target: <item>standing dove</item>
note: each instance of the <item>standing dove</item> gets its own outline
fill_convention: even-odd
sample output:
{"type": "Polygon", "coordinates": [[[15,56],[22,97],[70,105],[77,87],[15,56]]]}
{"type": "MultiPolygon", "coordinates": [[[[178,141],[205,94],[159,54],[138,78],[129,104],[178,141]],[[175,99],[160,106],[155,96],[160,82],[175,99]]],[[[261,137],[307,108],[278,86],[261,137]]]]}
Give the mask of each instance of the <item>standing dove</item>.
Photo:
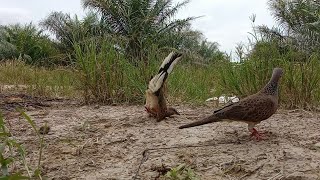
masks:
{"type": "Polygon", "coordinates": [[[278,87],[279,81],[284,71],[280,68],[274,68],[272,76],[268,83],[257,93],[249,96],[243,99],[236,103],[230,104],[218,110],[214,111],[212,115],[202,120],[198,121],[185,125],[179,127],[179,129],[187,128],[206,124],[216,122],[227,120],[230,121],[239,121],[244,122],[248,124],[248,129],[257,140],[261,140],[261,134],[253,127],[262,121],[267,119],[273,115],[276,111],[278,107],[278,87]]]}
{"type": "Polygon", "coordinates": [[[149,115],[156,118],[158,122],[164,119],[165,118],[175,114],[179,115],[179,114],[175,108],[169,107],[168,109],[166,102],[165,96],[166,90],[166,85],[165,83],[168,76],[171,72],[172,71],[174,66],[181,58],[182,54],[180,53],[175,52],[171,52],[164,60],[160,67],[160,68],[157,75],[155,76],[149,81],[148,88],[146,91],[146,101],[145,108],[149,115]]]}

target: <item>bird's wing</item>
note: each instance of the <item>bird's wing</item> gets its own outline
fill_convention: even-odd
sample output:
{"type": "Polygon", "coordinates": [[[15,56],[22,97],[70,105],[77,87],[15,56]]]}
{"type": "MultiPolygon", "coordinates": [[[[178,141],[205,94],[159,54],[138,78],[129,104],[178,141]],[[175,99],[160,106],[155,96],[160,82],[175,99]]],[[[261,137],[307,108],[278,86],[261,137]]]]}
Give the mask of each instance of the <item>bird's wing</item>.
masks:
{"type": "Polygon", "coordinates": [[[263,96],[253,95],[253,96],[246,98],[241,101],[237,103],[232,104],[216,112],[217,116],[224,119],[236,120],[245,121],[260,121],[266,119],[271,116],[274,112],[273,111],[274,107],[274,102],[269,98],[265,96],[263,96]]]}
{"type": "Polygon", "coordinates": [[[168,74],[170,74],[171,73],[174,66],[181,58],[182,54],[180,53],[175,52],[171,52],[164,60],[159,69],[158,74],[153,77],[149,82],[148,88],[154,93],[158,92],[161,87],[162,87],[164,83],[167,78],[168,74]]]}
{"type": "Polygon", "coordinates": [[[162,86],[166,78],[166,74],[164,73],[159,73],[150,80],[149,83],[148,87],[151,91],[153,93],[157,92],[162,86]]]}
{"type": "Polygon", "coordinates": [[[158,73],[165,72],[168,74],[170,74],[172,71],[174,66],[179,60],[180,59],[181,59],[182,54],[180,53],[175,52],[171,52],[164,60],[159,69],[158,73]]]}

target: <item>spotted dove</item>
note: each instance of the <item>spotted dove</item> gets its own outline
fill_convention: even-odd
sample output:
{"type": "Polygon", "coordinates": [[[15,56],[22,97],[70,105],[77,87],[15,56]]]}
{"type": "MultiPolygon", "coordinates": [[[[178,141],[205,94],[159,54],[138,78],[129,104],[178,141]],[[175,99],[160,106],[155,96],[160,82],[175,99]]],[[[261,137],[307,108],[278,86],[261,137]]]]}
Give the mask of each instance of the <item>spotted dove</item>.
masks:
{"type": "Polygon", "coordinates": [[[186,125],[180,126],[179,129],[187,128],[206,124],[216,122],[227,120],[228,121],[239,121],[244,122],[248,124],[248,129],[257,140],[261,140],[261,134],[253,127],[262,121],[267,119],[273,115],[276,111],[278,107],[278,87],[279,81],[282,75],[283,71],[281,68],[274,68],[272,76],[268,83],[257,93],[240,100],[239,102],[230,104],[218,110],[214,111],[212,115],[205,118],[199,121],[194,122],[186,125]]]}
{"type": "Polygon", "coordinates": [[[174,65],[181,59],[182,55],[181,53],[173,52],[171,52],[164,60],[159,69],[158,74],[151,78],[148,85],[148,89],[146,91],[146,101],[145,108],[149,115],[156,118],[158,122],[159,121],[163,120],[165,118],[175,114],[179,115],[179,114],[176,109],[171,107],[167,107],[165,96],[166,90],[166,79],[173,69],[174,65]]]}

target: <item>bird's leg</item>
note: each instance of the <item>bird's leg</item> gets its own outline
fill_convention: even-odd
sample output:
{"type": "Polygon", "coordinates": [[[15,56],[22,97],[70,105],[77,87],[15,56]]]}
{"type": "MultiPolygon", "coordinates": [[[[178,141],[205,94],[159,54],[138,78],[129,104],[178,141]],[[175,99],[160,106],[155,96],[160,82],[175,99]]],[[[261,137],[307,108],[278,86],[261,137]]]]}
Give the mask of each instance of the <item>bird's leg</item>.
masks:
{"type": "Polygon", "coordinates": [[[165,112],[164,112],[160,110],[157,114],[156,119],[157,122],[159,122],[166,118],[166,116],[165,112]]]}
{"type": "Polygon", "coordinates": [[[149,109],[149,108],[145,106],[145,111],[148,113],[149,117],[152,117],[152,113],[149,109]]]}
{"type": "Polygon", "coordinates": [[[261,135],[255,128],[252,128],[251,134],[251,138],[253,135],[255,137],[257,141],[259,141],[263,139],[262,137],[262,133],[261,135]]]}
{"type": "Polygon", "coordinates": [[[263,140],[262,135],[262,134],[257,131],[254,127],[256,124],[254,123],[249,123],[248,125],[248,129],[251,133],[251,137],[255,136],[253,137],[255,137],[257,141],[263,140]]]}
{"type": "Polygon", "coordinates": [[[145,106],[145,111],[148,113],[149,117],[155,117],[156,116],[154,112],[153,113],[153,109],[151,109],[145,106]]]}

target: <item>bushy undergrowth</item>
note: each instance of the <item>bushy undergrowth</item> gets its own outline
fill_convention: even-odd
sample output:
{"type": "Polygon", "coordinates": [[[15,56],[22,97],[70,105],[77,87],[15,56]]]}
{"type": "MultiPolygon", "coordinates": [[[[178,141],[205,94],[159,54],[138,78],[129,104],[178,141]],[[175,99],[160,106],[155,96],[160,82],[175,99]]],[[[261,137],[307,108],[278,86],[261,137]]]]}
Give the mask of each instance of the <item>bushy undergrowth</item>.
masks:
{"type": "Polygon", "coordinates": [[[33,95],[48,96],[52,96],[56,97],[59,96],[63,96],[74,97],[78,81],[77,80],[77,72],[69,68],[63,67],[58,67],[51,69],[44,68],[32,66],[28,65],[21,61],[15,60],[11,60],[0,63],[0,83],[2,86],[1,90],[11,89],[24,90],[33,95]],[[6,85],[14,86],[16,87],[5,87],[6,85]]]}
{"type": "Polygon", "coordinates": [[[83,92],[83,96],[86,102],[104,103],[109,104],[128,101],[135,101],[141,98],[139,95],[142,80],[137,67],[135,67],[127,61],[122,53],[118,53],[114,46],[116,42],[111,39],[100,40],[98,39],[91,39],[82,44],[74,44],[76,63],[76,67],[80,72],[79,80],[80,84],[80,88],[83,92]]]}
{"type": "Polygon", "coordinates": [[[24,60],[28,64],[43,66],[51,66],[54,61],[55,57],[57,57],[59,53],[58,52],[53,41],[51,41],[47,35],[43,34],[43,31],[38,29],[34,24],[30,23],[25,25],[17,24],[5,26],[0,26],[0,60],[6,59],[10,59],[14,58],[24,60]]]}
{"type": "MultiPolygon", "coordinates": [[[[144,102],[144,94],[151,76],[155,75],[164,58],[165,58],[171,50],[156,51],[148,55],[150,59],[149,64],[140,63],[133,65],[120,54],[115,52],[114,48],[106,43],[102,47],[102,51],[96,51],[96,41],[90,41],[83,51],[78,45],[77,50],[77,66],[74,68],[54,68],[50,69],[31,66],[19,61],[7,61],[0,64],[0,83],[5,90],[4,85],[12,85],[17,87],[16,89],[24,89],[32,95],[49,96],[81,97],[88,103],[103,103],[107,104],[118,103],[138,103],[140,104],[144,102]]],[[[169,99],[170,102],[180,102],[201,103],[207,98],[213,95],[212,89],[216,88],[213,83],[217,80],[216,69],[215,65],[206,66],[190,64],[185,64],[183,57],[168,77],[169,99]]]]}
{"type": "Polygon", "coordinates": [[[284,53],[279,53],[279,49],[273,47],[275,46],[269,44],[261,47],[246,60],[240,63],[229,63],[223,64],[221,68],[219,68],[219,85],[220,91],[224,92],[227,94],[235,94],[244,97],[260,90],[269,80],[271,76],[273,68],[280,67],[284,69],[284,73],[280,83],[280,102],[283,107],[294,108],[305,108],[309,109],[319,105],[320,99],[320,87],[319,89],[320,81],[320,57],[316,53],[308,57],[300,57],[301,54],[290,50],[284,53]],[[298,61],[300,59],[304,61],[298,61]]]}
{"type": "MultiPolygon", "coordinates": [[[[85,45],[75,44],[75,52],[77,63],[75,67],[43,68],[28,65],[21,61],[16,60],[10,61],[6,61],[0,64],[0,83],[3,85],[12,85],[25,88],[31,95],[52,96],[82,97],[88,103],[103,103],[107,104],[118,103],[144,103],[144,94],[151,76],[155,75],[164,58],[167,56],[172,49],[158,49],[154,47],[150,47],[147,56],[149,60],[148,64],[141,62],[134,64],[130,63],[114,46],[116,42],[113,38],[109,38],[104,40],[93,39],[86,41],[85,45]]],[[[168,77],[169,97],[169,101],[174,102],[184,102],[201,103],[207,98],[213,95],[211,89],[216,88],[213,83],[217,80],[216,69],[216,65],[213,64],[208,66],[186,63],[183,57],[168,77]]]]}
{"type": "MultiPolygon", "coordinates": [[[[76,48],[77,54],[77,67],[75,70],[70,68],[56,69],[48,69],[30,66],[18,61],[13,63],[9,61],[0,65],[0,80],[1,84],[19,85],[25,85],[28,92],[35,95],[54,96],[82,97],[88,103],[103,103],[107,104],[118,103],[135,103],[142,104],[144,101],[144,93],[147,87],[148,81],[152,75],[156,74],[163,59],[167,56],[168,52],[160,51],[154,51],[154,54],[149,55],[150,61],[148,65],[142,63],[134,65],[130,63],[125,57],[114,50],[114,47],[107,43],[103,43],[100,50],[97,51],[96,41],[88,42],[84,49],[76,48]]],[[[315,54],[309,57],[303,62],[289,61],[287,56],[279,56],[273,57],[269,55],[269,59],[267,60],[261,57],[252,57],[240,63],[232,63],[210,64],[206,66],[187,63],[183,62],[183,58],[176,65],[172,73],[168,78],[168,99],[170,103],[194,103],[199,104],[203,103],[207,98],[224,94],[244,97],[260,90],[268,81],[272,73],[273,67],[282,67],[285,71],[280,83],[280,102],[283,107],[292,108],[311,108],[319,105],[320,99],[320,65],[319,56],[315,54]]]]}
{"type": "Polygon", "coordinates": [[[182,59],[179,65],[178,63],[170,76],[169,74],[168,82],[169,86],[169,95],[174,102],[186,102],[200,104],[204,103],[207,98],[222,94],[218,90],[216,85],[219,78],[217,72],[219,64],[210,64],[206,66],[197,64],[185,64],[182,59]]]}
{"type": "MultiPolygon", "coordinates": [[[[119,42],[111,38],[107,38],[102,40],[92,39],[83,44],[76,44],[75,47],[77,66],[81,75],[79,82],[84,94],[85,101],[88,103],[93,102],[99,102],[108,104],[128,102],[131,103],[143,103],[144,99],[144,94],[151,76],[154,76],[158,71],[158,69],[165,57],[169,54],[172,49],[158,49],[154,47],[150,47],[147,55],[148,61],[148,65],[144,62],[131,63],[132,61],[127,59],[121,52],[118,52],[114,45],[119,42]]],[[[215,65],[206,66],[187,63],[182,58],[168,78],[170,100],[177,102],[202,102],[211,95],[210,91],[216,78],[214,71],[215,65]]]]}

